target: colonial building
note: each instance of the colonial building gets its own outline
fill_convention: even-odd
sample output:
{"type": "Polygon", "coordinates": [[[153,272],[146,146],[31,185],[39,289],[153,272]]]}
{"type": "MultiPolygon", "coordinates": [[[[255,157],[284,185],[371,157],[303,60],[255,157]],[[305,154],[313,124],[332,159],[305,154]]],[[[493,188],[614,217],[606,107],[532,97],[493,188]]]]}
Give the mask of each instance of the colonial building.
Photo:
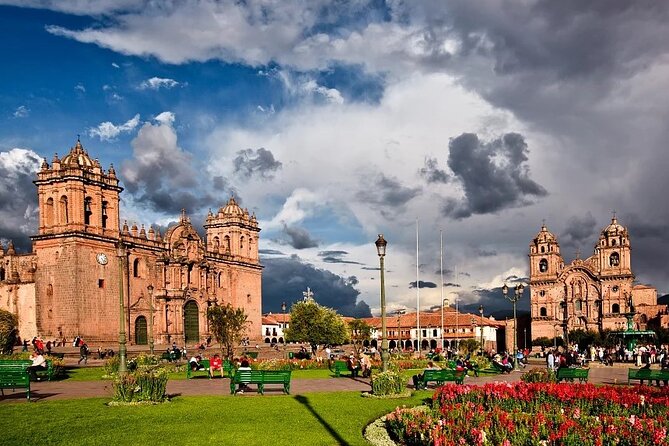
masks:
{"type": "Polygon", "coordinates": [[[565,266],[557,239],[544,225],[530,244],[529,251],[532,325],[531,338],[565,336],[571,330],[578,329],[600,331],[604,329],[624,329],[626,324],[625,313],[635,311],[634,321],[637,329],[644,329],[649,320],[659,317],[666,312],[666,305],[657,305],[657,292],[653,287],[633,283],[635,278],[631,266],[631,246],[627,229],[619,224],[614,215],[610,224],[602,230],[592,256],[582,260],[578,257],[569,264],[565,266]]]}
{"type": "Polygon", "coordinates": [[[78,335],[90,342],[110,342],[118,339],[121,295],[127,334],[131,343],[145,344],[152,327],[155,343],[197,343],[208,336],[207,309],[210,305],[231,304],[245,309],[250,321],[248,336],[258,340],[261,326],[261,267],[258,256],[259,227],[255,216],[240,208],[233,198],[215,213],[209,212],[204,225],[205,239],[201,238],[184,211],[176,225],[169,228],[163,237],[159,230],[120,223],[120,195],[122,191],[113,166],[104,171],[97,159],[91,159],[78,140],[69,153],[61,159],[56,155],[50,164],[44,161],[34,182],[37,187],[39,210],[39,232],[32,237],[32,254],[17,254],[11,242],[5,251],[0,244],[0,307],[18,315],[20,337],[72,338],[78,335]],[[155,315],[151,325],[151,311],[155,315]]]}

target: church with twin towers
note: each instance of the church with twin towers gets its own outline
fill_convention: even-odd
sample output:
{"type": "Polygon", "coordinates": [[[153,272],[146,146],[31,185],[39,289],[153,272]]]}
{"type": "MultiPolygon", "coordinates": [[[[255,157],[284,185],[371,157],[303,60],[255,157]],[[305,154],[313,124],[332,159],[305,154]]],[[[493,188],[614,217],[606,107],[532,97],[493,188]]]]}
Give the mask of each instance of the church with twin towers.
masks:
{"type": "Polygon", "coordinates": [[[32,236],[32,253],[17,254],[11,241],[7,246],[0,245],[0,307],[17,315],[19,322],[19,334],[23,340],[38,336],[46,339],[71,339],[79,335],[91,344],[118,341],[121,291],[128,340],[133,344],[146,344],[151,326],[149,314],[153,311],[153,337],[156,343],[194,345],[209,337],[209,329],[206,314],[209,306],[227,304],[244,309],[250,323],[247,334],[252,340],[260,336],[262,303],[261,286],[262,267],[258,255],[259,226],[255,215],[241,208],[232,197],[216,212],[209,212],[204,222],[205,238],[199,235],[184,210],[176,223],[163,234],[150,226],[131,224],[121,220],[120,196],[123,191],[113,165],[105,171],[97,159],[91,158],[79,140],[62,159],[55,155],[50,164],[44,160],[34,180],[39,206],[38,232],[32,236]]]}

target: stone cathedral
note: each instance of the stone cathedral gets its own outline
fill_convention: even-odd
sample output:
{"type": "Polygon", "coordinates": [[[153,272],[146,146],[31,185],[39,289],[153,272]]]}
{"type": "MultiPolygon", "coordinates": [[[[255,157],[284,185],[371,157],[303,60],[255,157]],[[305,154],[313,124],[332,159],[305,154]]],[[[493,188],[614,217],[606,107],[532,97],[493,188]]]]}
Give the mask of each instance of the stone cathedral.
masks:
{"type": "Polygon", "coordinates": [[[21,338],[68,339],[81,336],[88,342],[115,342],[118,338],[122,294],[127,336],[131,344],[146,344],[152,326],[155,343],[192,345],[200,342],[209,335],[206,313],[209,306],[229,303],[244,309],[250,322],[248,336],[255,340],[261,332],[261,267],[258,255],[259,226],[256,217],[240,207],[232,198],[215,213],[209,212],[204,225],[206,235],[203,241],[183,211],[178,222],[163,235],[152,227],[122,224],[120,218],[120,195],[122,191],[113,166],[105,172],[97,159],[91,159],[78,140],[76,144],[62,160],[56,155],[50,164],[43,162],[34,182],[37,187],[39,210],[39,232],[32,237],[32,254],[17,254],[11,242],[5,249],[0,243],[0,307],[18,315],[21,338]],[[151,310],[154,316],[152,325],[150,318],[151,310]]]}
{"type": "Polygon", "coordinates": [[[631,248],[628,230],[619,224],[615,215],[610,224],[603,229],[595,246],[593,255],[585,259],[577,258],[565,266],[557,239],[544,225],[530,244],[529,250],[532,332],[532,338],[563,336],[565,332],[576,329],[599,331],[606,329],[624,330],[626,326],[625,313],[634,311],[635,328],[644,330],[649,320],[662,317],[666,312],[666,305],[657,305],[657,289],[645,285],[635,284],[631,264],[631,248]]]}

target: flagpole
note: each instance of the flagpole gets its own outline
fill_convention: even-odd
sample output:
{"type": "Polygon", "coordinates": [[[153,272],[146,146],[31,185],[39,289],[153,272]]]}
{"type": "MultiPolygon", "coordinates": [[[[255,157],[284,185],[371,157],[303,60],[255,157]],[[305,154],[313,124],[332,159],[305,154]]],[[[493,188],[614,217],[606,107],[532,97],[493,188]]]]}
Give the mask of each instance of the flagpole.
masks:
{"type": "Polygon", "coordinates": [[[441,335],[441,339],[440,350],[443,350],[444,346],[444,290],[443,267],[443,232],[444,231],[440,230],[440,269],[441,291],[441,304],[440,302],[441,310],[441,329],[440,331],[441,335]]]}
{"type": "Polygon", "coordinates": [[[420,296],[419,273],[419,234],[418,217],[416,220],[416,281],[417,303],[417,349],[419,357],[421,356],[421,342],[420,319],[420,296]]]}

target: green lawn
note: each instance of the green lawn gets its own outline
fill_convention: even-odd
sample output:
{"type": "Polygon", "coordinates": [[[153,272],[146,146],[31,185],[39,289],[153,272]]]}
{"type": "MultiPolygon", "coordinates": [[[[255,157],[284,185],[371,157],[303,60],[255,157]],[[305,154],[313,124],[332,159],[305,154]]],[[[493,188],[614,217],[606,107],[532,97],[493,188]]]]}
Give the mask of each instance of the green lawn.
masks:
{"type": "Polygon", "coordinates": [[[422,391],[407,399],[381,400],[360,397],[360,392],[338,392],[291,395],[192,397],[178,397],[172,402],[155,406],[109,407],[105,405],[108,399],[84,399],[28,403],[24,401],[0,404],[0,429],[3,444],[14,445],[24,444],[77,445],[119,445],[152,444],[189,445],[215,444],[248,446],[253,445],[366,445],[361,433],[366,424],[399,406],[418,405],[433,392],[422,391]]]}

